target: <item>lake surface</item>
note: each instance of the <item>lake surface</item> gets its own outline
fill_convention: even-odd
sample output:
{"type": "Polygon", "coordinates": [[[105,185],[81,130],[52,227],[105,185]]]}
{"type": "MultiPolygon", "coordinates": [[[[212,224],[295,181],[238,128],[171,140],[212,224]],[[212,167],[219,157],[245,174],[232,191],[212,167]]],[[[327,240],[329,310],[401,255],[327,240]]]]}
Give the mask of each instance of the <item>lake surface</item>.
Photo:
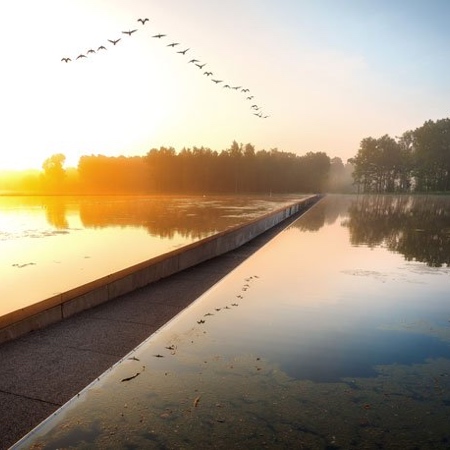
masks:
{"type": "Polygon", "coordinates": [[[24,307],[130,266],[183,246],[250,220],[295,201],[301,197],[160,197],[19,197],[0,197],[0,316],[24,307]]]}
{"type": "Polygon", "coordinates": [[[378,448],[433,449],[450,448],[450,199],[446,197],[328,196],[232,272],[29,435],[17,448],[138,448],[171,449],[204,448],[226,449],[243,448],[374,449],[378,448]]]}

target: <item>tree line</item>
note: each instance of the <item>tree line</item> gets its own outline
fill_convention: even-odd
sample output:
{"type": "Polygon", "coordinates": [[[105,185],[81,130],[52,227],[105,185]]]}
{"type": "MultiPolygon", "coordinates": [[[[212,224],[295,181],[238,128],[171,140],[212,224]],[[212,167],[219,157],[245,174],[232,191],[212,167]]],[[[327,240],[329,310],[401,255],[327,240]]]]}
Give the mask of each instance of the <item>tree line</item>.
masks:
{"type": "Polygon", "coordinates": [[[330,170],[336,162],[336,158],[332,160],[323,152],[309,152],[302,156],[276,149],[256,151],[254,146],[249,143],[245,145],[233,141],[231,147],[220,152],[204,147],[183,148],[179,153],[172,147],[151,148],[145,156],[115,157],[100,155],[87,155],[80,157],[76,170],[66,171],[63,166],[65,159],[64,154],[55,154],[44,161],[39,179],[35,179],[28,183],[29,190],[39,190],[50,193],[159,194],[240,194],[249,193],[260,194],[302,192],[326,192],[330,170]]]}
{"type": "Polygon", "coordinates": [[[378,138],[368,137],[363,139],[356,155],[344,164],[339,157],[329,158],[325,152],[309,152],[302,156],[276,149],[256,151],[252,144],[243,145],[234,141],[229,148],[219,152],[206,147],[183,148],[179,153],[172,147],[151,148],[145,156],[113,157],[98,155],[87,155],[80,158],[77,168],[64,169],[65,156],[59,152],[44,160],[41,173],[30,172],[19,180],[0,174],[0,192],[21,191],[27,193],[87,194],[91,193],[160,194],[220,194],[314,192],[360,192],[364,193],[421,192],[450,192],[450,119],[446,118],[435,121],[429,120],[417,129],[404,132],[400,137],[393,138],[386,134],[378,138]]]}
{"type": "Polygon", "coordinates": [[[91,191],[96,190],[130,192],[145,192],[164,194],[249,193],[323,192],[330,167],[330,158],[324,153],[308,153],[303,156],[279,151],[275,149],[256,151],[253,144],[239,145],[235,140],[229,149],[218,152],[204,147],[184,148],[178,153],[171,147],[152,148],[145,157],[122,157],[84,156],[80,158],[78,169],[81,185],[91,191]]]}
{"type": "Polygon", "coordinates": [[[378,193],[405,192],[450,192],[450,119],[446,118],[435,121],[428,120],[419,128],[407,131],[400,137],[394,139],[388,135],[377,138],[369,137],[362,140],[357,155],[348,161],[354,166],[353,179],[359,191],[378,193]]]}

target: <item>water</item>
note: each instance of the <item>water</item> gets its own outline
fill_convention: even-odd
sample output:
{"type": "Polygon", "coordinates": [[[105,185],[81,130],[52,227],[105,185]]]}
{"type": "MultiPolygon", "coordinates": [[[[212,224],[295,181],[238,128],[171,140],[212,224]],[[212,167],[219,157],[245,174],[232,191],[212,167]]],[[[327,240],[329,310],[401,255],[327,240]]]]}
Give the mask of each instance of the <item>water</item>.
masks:
{"type": "Polygon", "coordinates": [[[448,262],[450,219],[450,199],[443,197],[330,197],[321,201],[292,225],[241,265],[69,403],[22,442],[20,448],[146,448],[250,448],[373,449],[378,448],[425,449],[450,448],[450,272],[448,262]]]}
{"type": "Polygon", "coordinates": [[[32,304],[81,285],[240,224],[292,202],[295,198],[281,197],[98,197],[0,197],[0,316],[32,304]]]}

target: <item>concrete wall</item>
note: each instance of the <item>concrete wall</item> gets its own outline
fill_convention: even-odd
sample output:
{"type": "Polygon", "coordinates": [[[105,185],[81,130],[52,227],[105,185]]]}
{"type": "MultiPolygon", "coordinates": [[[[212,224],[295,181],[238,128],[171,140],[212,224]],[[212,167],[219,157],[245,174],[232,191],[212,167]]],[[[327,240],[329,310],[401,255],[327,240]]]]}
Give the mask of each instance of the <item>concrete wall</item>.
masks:
{"type": "Polygon", "coordinates": [[[114,273],[6,315],[0,318],[0,343],[14,339],[33,330],[39,329],[56,322],[147,285],[158,280],[235,249],[294,214],[306,210],[322,197],[318,196],[311,196],[247,223],[219,233],[178,249],[114,273]]]}

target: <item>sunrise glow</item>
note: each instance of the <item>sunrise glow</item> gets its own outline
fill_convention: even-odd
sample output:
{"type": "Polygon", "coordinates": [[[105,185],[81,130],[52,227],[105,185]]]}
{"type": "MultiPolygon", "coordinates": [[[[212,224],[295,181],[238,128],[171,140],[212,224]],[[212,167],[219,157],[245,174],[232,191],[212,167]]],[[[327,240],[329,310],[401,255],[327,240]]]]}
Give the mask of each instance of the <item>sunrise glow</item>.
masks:
{"type": "Polygon", "coordinates": [[[333,1],[236,1],[221,3],[204,0],[163,2],[136,0],[43,0],[37,3],[27,0],[23,2],[6,2],[0,6],[3,69],[0,93],[2,99],[0,169],[39,169],[46,158],[55,153],[64,153],[67,166],[76,166],[81,155],[145,155],[152,147],[171,146],[180,151],[184,147],[205,146],[221,152],[235,139],[244,143],[251,142],[258,150],[275,148],[302,155],[309,151],[322,151],[345,160],[355,155],[361,139],[368,136],[397,135],[420,126],[426,120],[446,117],[448,110],[446,39],[447,28],[442,19],[450,7],[448,2],[437,0],[429,4],[414,2],[405,10],[399,2],[376,2],[376,8],[367,2],[349,1],[339,4],[333,1]],[[225,84],[249,89],[248,93],[224,88],[225,84]],[[200,68],[188,62],[197,58],[200,68]],[[131,36],[122,32],[137,29],[131,36]],[[121,38],[116,46],[109,41],[121,38]],[[165,34],[164,38],[152,38],[158,34],[165,34]],[[148,18],[144,25],[138,18],[148,18]]]}

